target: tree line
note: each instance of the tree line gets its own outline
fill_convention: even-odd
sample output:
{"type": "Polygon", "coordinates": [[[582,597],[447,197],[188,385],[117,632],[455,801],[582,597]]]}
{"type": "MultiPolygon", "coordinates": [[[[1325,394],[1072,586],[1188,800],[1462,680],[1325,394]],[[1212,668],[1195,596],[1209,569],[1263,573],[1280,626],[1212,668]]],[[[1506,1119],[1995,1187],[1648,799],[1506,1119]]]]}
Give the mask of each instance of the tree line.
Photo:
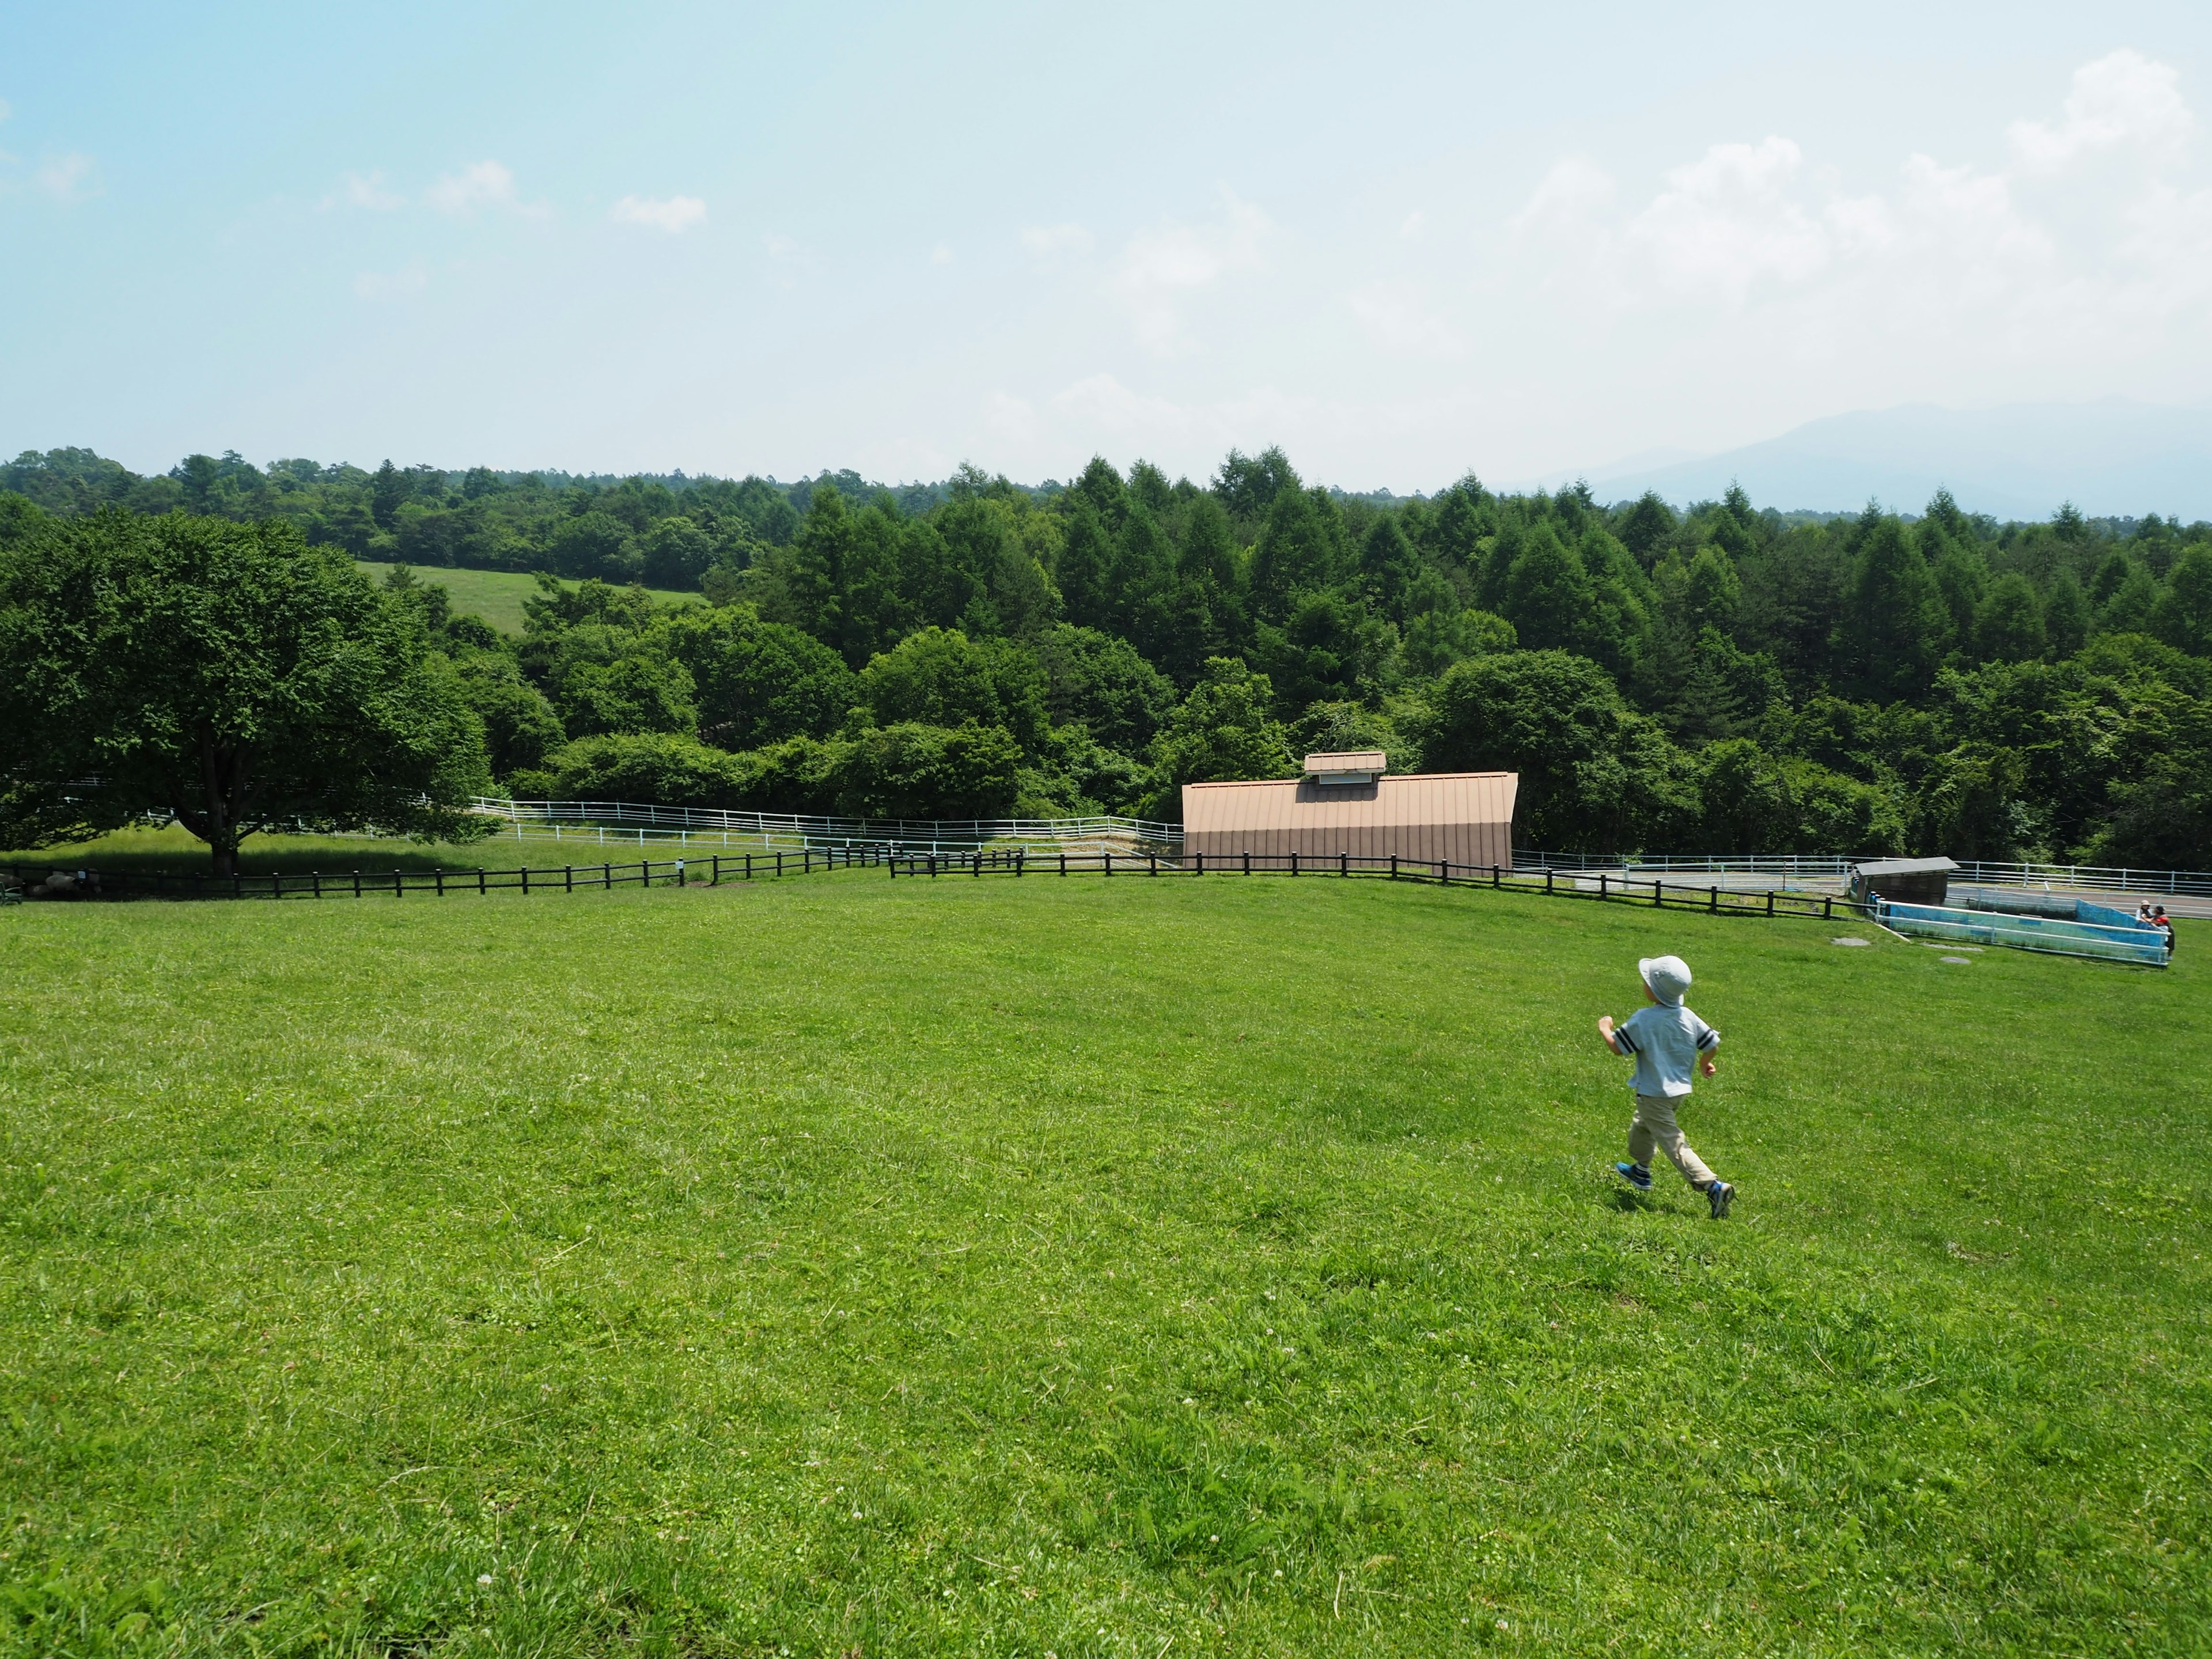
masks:
{"type": "Polygon", "coordinates": [[[605,479],[188,461],[163,481],[99,470],[78,451],[25,457],[0,477],[18,491],[0,527],[0,643],[68,632],[58,600],[34,623],[27,572],[195,538],[348,575],[344,554],[414,552],[371,597],[410,673],[459,702],[478,746],[453,768],[520,794],[878,817],[1176,816],[1183,782],[1291,775],[1305,749],[1383,747],[1395,770],[1513,769],[1523,778],[1516,842],[1558,850],[1913,852],[2166,866],[2212,863],[2212,526],[2088,520],[2065,507],[2045,523],[1997,523],[1939,495],[1917,514],[1815,515],[1756,509],[1740,489],[1680,513],[1656,495],[1601,505],[1587,488],[1500,495],[1470,477],[1432,497],[1352,496],[1310,485],[1273,449],[1230,456],[1204,484],[1096,459],[1069,484],[1030,489],[974,471],[896,493],[842,474],[785,486],[763,479],[605,479]],[[501,563],[544,573],[519,637],[454,613],[423,565],[501,563]],[[649,578],[701,596],[672,605],[635,585],[649,578]]]}

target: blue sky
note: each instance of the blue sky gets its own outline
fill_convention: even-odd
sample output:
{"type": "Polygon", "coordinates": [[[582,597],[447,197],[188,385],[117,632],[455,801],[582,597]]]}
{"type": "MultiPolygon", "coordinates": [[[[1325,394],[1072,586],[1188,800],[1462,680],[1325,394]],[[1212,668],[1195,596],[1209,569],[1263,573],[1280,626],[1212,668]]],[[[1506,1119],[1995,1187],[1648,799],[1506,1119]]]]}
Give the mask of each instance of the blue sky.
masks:
{"type": "Polygon", "coordinates": [[[1352,488],[1434,489],[1471,468],[1498,482],[1753,441],[1819,415],[1924,399],[1958,406],[2114,396],[2201,402],[2212,366],[2212,26],[2203,6],[1931,6],[860,8],[381,6],[372,9],[0,8],[0,447],[84,444],[153,470],[193,449],[357,461],[799,474],[846,465],[885,478],[939,477],[963,459],[1027,479],[1070,476],[1094,452],[1202,477],[1229,447],[1282,443],[1306,474],[1352,488]]]}

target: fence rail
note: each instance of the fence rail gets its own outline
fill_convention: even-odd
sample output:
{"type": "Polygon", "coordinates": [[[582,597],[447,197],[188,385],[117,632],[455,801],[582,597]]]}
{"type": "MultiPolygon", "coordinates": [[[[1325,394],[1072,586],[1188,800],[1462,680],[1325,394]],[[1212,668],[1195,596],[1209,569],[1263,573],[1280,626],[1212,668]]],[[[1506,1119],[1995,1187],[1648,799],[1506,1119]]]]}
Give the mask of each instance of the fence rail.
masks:
{"type": "Polygon", "coordinates": [[[1177,860],[1151,854],[1131,855],[1014,848],[950,854],[900,853],[883,860],[890,878],[914,878],[1094,874],[1140,878],[1217,876],[1355,877],[1616,901],[1723,915],[1832,919],[1866,915],[1867,907],[1840,895],[1795,892],[1768,889],[1751,892],[1714,883],[1698,886],[1600,871],[1595,875],[1389,856],[1283,854],[1193,854],[1177,860]]]}
{"type": "Polygon", "coordinates": [[[624,885],[713,885],[880,865],[888,855],[875,848],[831,848],[709,855],[705,858],[491,869],[414,871],[276,872],[232,876],[88,868],[75,870],[20,863],[0,865],[0,871],[27,884],[17,890],[36,898],[289,899],[453,895],[608,890],[624,885]]]}
{"type": "Polygon", "coordinates": [[[945,853],[997,843],[1045,844],[1130,849],[1150,848],[1172,852],[1181,846],[1181,826],[1111,815],[1057,819],[884,820],[768,813],[710,808],[676,808],[616,801],[520,800],[478,797],[472,801],[474,812],[504,820],[526,833],[529,829],[684,836],[733,836],[801,848],[899,848],[945,853]]]}
{"type": "MultiPolygon", "coordinates": [[[[1864,916],[1881,927],[1916,909],[1877,899],[1870,905],[1836,893],[1687,884],[1601,870],[1592,872],[1349,854],[1195,854],[1183,860],[1103,849],[976,847],[958,852],[866,848],[808,848],[659,861],[661,885],[705,885],[844,869],[882,867],[890,878],[1086,874],[1132,877],[1353,877],[1615,902],[1718,915],[1814,919],[1864,916]]],[[[222,877],[101,870],[70,872],[41,865],[0,864],[0,873],[41,880],[28,891],[37,897],[304,898],[562,890],[654,884],[654,860],[634,864],[380,872],[343,872],[222,877]]],[[[2051,923],[2011,915],[1930,910],[1925,919],[1944,926],[1906,927],[1910,930],[2059,953],[2165,964],[2140,951],[2085,947],[2081,939],[2142,930],[2051,923]]]]}

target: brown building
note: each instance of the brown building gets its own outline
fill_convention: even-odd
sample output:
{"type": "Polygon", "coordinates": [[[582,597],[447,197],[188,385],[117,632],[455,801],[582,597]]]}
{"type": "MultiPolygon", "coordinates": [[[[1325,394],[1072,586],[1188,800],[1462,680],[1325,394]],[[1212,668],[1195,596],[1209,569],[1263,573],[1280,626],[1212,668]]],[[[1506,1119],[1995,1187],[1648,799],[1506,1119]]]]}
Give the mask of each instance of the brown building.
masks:
{"type": "Polygon", "coordinates": [[[1388,775],[1381,751],[1307,756],[1303,777],[1296,780],[1186,785],[1182,790],[1184,856],[1227,863],[1248,852],[1271,868],[1282,867],[1291,853],[1317,861],[1346,854],[1360,858],[1510,867],[1512,860],[1511,825],[1518,774],[1504,772],[1388,775]]]}

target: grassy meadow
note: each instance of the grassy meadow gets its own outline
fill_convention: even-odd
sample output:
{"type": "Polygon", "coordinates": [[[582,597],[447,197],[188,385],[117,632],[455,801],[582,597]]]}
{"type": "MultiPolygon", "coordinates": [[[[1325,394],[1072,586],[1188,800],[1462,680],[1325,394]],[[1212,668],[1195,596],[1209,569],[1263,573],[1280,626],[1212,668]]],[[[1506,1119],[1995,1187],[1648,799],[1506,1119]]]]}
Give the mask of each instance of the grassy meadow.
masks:
{"type": "MultiPolygon", "coordinates": [[[[434,567],[414,567],[417,580],[447,587],[453,613],[477,616],[507,634],[520,635],[525,623],[524,600],[538,593],[535,576],[530,573],[434,567]]],[[[647,588],[654,599],[670,602],[703,602],[698,593],[647,588]]],[[[372,579],[380,583],[391,566],[387,562],[356,561],[372,579]]]]}
{"type": "Polygon", "coordinates": [[[1332,879],[901,879],[856,872],[743,887],[397,902],[28,905],[0,912],[0,1651],[35,1654],[855,1655],[2203,1653],[2212,1644],[2212,1157],[2200,929],[2166,974],[2008,953],[1831,945],[1834,927],[1332,879]],[[1636,1006],[1635,957],[1666,948],[1690,959],[1723,1064],[1683,1115],[1692,1142],[1741,1194],[1722,1224],[1668,1170],[1647,1199],[1615,1182],[1629,1095],[1592,1024],[1636,1006]]]}

